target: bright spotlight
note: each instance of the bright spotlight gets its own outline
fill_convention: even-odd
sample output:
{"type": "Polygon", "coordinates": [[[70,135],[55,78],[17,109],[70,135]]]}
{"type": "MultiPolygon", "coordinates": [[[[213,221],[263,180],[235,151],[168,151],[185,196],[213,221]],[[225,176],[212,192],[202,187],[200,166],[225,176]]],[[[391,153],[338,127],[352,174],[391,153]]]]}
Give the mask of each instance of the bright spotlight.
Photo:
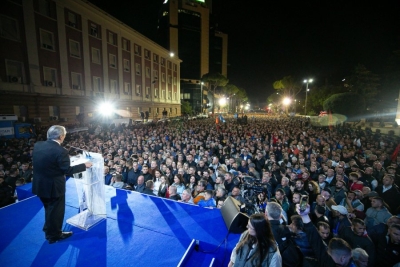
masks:
{"type": "Polygon", "coordinates": [[[291,99],[287,97],[285,98],[284,98],[282,102],[284,106],[285,105],[286,106],[290,104],[291,103],[291,99]]]}
{"type": "Polygon", "coordinates": [[[175,54],[172,52],[170,52],[170,57],[174,57],[175,54]]]}
{"type": "Polygon", "coordinates": [[[226,104],[226,98],[221,98],[219,99],[219,103],[222,107],[223,106],[226,104]]]}
{"type": "Polygon", "coordinates": [[[105,103],[100,104],[99,109],[100,114],[102,114],[104,116],[108,116],[112,115],[115,111],[113,106],[112,104],[108,102],[103,102],[105,103]]]}

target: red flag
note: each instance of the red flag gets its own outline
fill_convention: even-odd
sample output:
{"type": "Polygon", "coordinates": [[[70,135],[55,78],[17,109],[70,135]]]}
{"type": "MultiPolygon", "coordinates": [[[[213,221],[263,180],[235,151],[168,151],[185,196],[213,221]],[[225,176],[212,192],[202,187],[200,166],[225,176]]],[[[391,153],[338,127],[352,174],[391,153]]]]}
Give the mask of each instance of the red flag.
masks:
{"type": "Polygon", "coordinates": [[[400,150],[400,143],[396,148],[391,157],[391,160],[395,162],[396,162],[396,160],[400,150]]]}

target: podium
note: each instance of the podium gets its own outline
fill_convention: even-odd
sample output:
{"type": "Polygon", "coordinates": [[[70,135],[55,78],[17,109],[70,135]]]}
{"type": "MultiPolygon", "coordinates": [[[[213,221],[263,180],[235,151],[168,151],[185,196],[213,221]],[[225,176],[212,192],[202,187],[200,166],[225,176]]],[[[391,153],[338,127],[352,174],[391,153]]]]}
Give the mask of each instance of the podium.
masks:
{"type": "Polygon", "coordinates": [[[76,185],[79,202],[79,208],[80,212],[76,215],[66,220],[66,222],[71,225],[77,227],[86,231],[106,218],[105,192],[104,177],[104,160],[101,154],[88,152],[83,152],[86,154],[80,154],[70,158],[72,167],[88,161],[92,162],[92,167],[83,172],[79,173],[73,175],[76,185]]]}

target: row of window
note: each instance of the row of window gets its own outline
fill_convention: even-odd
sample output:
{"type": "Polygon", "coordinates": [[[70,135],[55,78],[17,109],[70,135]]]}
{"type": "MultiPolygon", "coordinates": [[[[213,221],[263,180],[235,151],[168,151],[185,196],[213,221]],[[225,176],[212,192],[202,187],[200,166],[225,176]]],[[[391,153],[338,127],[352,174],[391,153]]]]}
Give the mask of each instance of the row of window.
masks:
{"type": "MultiPolygon", "coordinates": [[[[17,20],[4,15],[0,15],[0,36],[4,38],[16,41],[20,41],[20,34],[17,20]]],[[[54,35],[52,32],[42,29],[40,29],[40,44],[42,49],[48,49],[46,50],[56,51],[54,35]]],[[[80,43],[73,40],[69,40],[70,52],[71,56],[78,58],[81,58],[80,47],[80,43]]],[[[99,30],[100,25],[94,23],[90,23],[90,29],[89,33],[91,36],[99,38],[100,31],[99,30]]],[[[74,27],[77,25],[77,21],[76,14],[69,12],[68,17],[67,25],[74,27]]],[[[107,40],[109,44],[117,45],[117,35],[109,30],[107,40]]],[[[122,49],[129,52],[130,50],[130,41],[122,37],[122,49]]],[[[153,62],[159,63],[163,66],[165,66],[165,58],[161,57],[161,59],[159,62],[159,56],[153,53],[153,62]]],[[[177,65],[172,63],[171,61],[167,61],[167,68],[177,71],[177,65]]],[[[135,54],[141,56],[141,47],[136,44],[134,46],[135,54]]],[[[145,59],[150,60],[151,54],[150,50],[144,49],[144,53],[145,59]]]]}
{"type": "MultiPolygon", "coordinates": [[[[6,60],[6,70],[9,83],[24,83],[24,76],[23,63],[18,61],[6,60]]],[[[43,85],[50,87],[58,87],[57,78],[57,71],[55,68],[43,67],[43,85]]],[[[83,90],[83,82],[81,73],[71,72],[71,88],[78,90],[83,90]]],[[[167,96],[165,90],[161,90],[161,96],[159,93],[159,89],[154,87],[154,98],[169,99],[176,100],[176,94],[169,91],[167,96]]],[[[104,92],[104,88],[102,86],[101,77],[93,76],[93,91],[98,92],[104,92]]],[[[117,80],[110,79],[109,91],[118,94],[119,92],[118,84],[117,80]]],[[[130,83],[124,82],[124,88],[123,93],[127,95],[131,95],[131,87],[130,83]]],[[[135,92],[138,96],[142,95],[141,85],[136,85],[135,92]]],[[[144,97],[150,98],[150,87],[146,87],[145,93],[144,97]]]]}

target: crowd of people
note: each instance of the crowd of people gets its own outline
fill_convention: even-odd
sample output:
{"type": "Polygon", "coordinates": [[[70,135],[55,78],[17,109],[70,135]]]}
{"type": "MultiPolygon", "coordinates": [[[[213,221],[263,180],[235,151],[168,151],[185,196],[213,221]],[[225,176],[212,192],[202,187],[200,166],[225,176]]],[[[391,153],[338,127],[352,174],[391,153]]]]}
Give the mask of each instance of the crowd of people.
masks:
{"type": "MultiPolygon", "coordinates": [[[[96,124],[88,124],[88,130],[67,135],[64,143],[71,155],[82,150],[102,154],[104,158],[104,180],[106,185],[210,208],[221,208],[226,198],[231,197],[248,206],[254,205],[263,217],[266,221],[259,222],[262,218],[254,218],[234,252],[241,253],[244,247],[249,255],[237,254],[242,262],[256,262],[262,264],[271,250],[276,253],[267,260],[289,266],[321,266],[322,262],[328,266],[393,266],[400,262],[400,160],[398,137],[341,125],[334,127],[313,127],[307,118],[276,118],[258,117],[243,124],[229,119],[216,125],[214,120],[208,119],[193,121],[149,124],[138,127],[119,125],[112,127],[96,124]],[[250,229],[256,224],[271,227],[277,250],[269,240],[264,240],[250,229]],[[249,179],[257,184],[256,198],[250,204],[244,193],[249,179]],[[255,245],[261,241],[268,246],[249,253],[242,242],[249,242],[255,245]],[[279,261],[276,252],[282,256],[279,261]],[[253,257],[262,257],[255,261],[253,257]]],[[[34,180],[34,173],[31,167],[33,145],[37,141],[47,139],[40,132],[34,140],[2,140],[0,147],[0,205],[4,206],[15,201],[15,187],[34,180]]],[[[231,262],[232,266],[246,266],[235,262],[231,262]]]]}

